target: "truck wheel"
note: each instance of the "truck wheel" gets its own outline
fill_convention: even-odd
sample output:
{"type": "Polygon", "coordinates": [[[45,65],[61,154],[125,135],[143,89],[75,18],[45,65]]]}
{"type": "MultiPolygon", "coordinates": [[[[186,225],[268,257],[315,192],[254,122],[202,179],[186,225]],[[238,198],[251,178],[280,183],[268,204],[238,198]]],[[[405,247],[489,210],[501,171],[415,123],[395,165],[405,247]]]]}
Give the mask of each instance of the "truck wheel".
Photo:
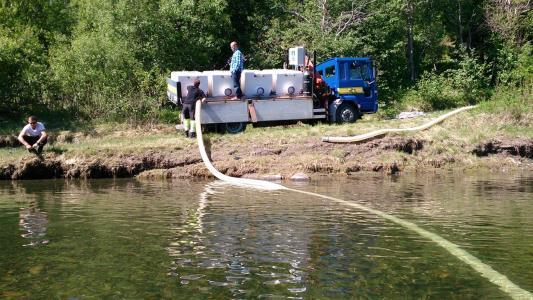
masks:
{"type": "Polygon", "coordinates": [[[225,128],[226,132],[231,133],[229,134],[234,134],[242,132],[246,129],[246,126],[247,124],[243,122],[237,122],[233,123],[225,123],[225,128]]]}
{"type": "Polygon", "coordinates": [[[359,118],[360,114],[358,110],[354,106],[347,103],[343,103],[337,108],[336,113],[336,119],[338,123],[352,123],[356,121],[359,118]]]}

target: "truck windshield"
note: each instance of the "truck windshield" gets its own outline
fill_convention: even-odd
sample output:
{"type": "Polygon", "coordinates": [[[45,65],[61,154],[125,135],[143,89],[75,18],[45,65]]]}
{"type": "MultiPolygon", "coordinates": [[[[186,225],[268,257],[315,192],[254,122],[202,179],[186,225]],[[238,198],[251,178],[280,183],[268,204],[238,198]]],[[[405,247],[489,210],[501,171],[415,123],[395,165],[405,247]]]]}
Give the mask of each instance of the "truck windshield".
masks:
{"type": "Polygon", "coordinates": [[[350,80],[362,80],[360,79],[366,80],[370,80],[370,76],[368,68],[366,63],[355,61],[350,63],[349,68],[349,72],[350,80]]]}

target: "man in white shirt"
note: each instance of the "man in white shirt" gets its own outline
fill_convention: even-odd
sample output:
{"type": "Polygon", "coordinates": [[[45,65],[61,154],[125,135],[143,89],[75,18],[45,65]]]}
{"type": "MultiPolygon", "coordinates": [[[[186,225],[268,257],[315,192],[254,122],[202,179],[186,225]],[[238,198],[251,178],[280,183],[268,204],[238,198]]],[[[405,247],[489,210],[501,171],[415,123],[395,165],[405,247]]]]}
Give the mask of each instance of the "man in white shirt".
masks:
{"type": "Polygon", "coordinates": [[[39,155],[42,153],[43,148],[47,141],[48,136],[45,130],[46,130],[44,126],[41,122],[37,122],[37,118],[34,116],[30,116],[28,119],[28,123],[21,131],[17,139],[29,150],[27,151],[33,152],[39,155]]]}

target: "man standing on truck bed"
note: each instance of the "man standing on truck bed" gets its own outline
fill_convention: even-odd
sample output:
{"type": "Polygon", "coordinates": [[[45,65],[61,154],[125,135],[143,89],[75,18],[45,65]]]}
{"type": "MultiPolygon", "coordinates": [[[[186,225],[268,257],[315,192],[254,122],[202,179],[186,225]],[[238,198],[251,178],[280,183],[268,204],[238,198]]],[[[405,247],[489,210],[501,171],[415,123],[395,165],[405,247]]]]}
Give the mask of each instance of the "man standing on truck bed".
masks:
{"type": "Polygon", "coordinates": [[[244,58],[242,53],[239,49],[238,43],[234,40],[230,45],[231,50],[232,48],[233,54],[231,58],[230,70],[233,81],[236,94],[236,97],[233,97],[232,100],[235,100],[243,96],[240,86],[240,80],[241,74],[244,68],[244,58]]]}
{"type": "Polygon", "coordinates": [[[204,91],[199,88],[200,84],[200,80],[195,78],[193,86],[187,86],[188,93],[183,102],[183,109],[182,113],[183,117],[183,123],[185,131],[185,135],[191,138],[196,137],[195,118],[195,108],[196,100],[200,100],[204,101],[206,97],[204,91]]]}

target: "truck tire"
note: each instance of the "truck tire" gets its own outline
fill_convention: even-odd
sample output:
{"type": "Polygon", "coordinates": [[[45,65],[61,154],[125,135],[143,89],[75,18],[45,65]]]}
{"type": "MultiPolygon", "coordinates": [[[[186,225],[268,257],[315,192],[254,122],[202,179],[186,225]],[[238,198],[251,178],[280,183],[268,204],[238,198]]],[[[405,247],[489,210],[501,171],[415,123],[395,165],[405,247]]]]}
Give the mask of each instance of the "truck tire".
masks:
{"type": "Polygon", "coordinates": [[[337,123],[352,123],[356,122],[357,119],[360,118],[360,113],[358,109],[353,105],[348,103],[343,103],[337,108],[336,113],[336,119],[337,123]]]}
{"type": "Polygon", "coordinates": [[[225,123],[225,130],[227,133],[234,134],[242,132],[246,129],[247,123],[241,122],[236,122],[234,123],[225,123]]]}

